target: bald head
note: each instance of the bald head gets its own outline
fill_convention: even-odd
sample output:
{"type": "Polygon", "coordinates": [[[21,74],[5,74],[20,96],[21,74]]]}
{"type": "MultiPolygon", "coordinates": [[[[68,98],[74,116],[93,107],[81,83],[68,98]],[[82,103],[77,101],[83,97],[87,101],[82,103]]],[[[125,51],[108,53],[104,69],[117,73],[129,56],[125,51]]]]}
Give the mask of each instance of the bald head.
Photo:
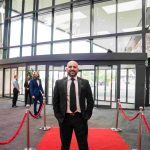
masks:
{"type": "Polygon", "coordinates": [[[75,77],[77,75],[78,71],[78,63],[77,62],[72,60],[73,61],[69,61],[67,64],[66,70],[69,76],[71,77],[75,77]]]}

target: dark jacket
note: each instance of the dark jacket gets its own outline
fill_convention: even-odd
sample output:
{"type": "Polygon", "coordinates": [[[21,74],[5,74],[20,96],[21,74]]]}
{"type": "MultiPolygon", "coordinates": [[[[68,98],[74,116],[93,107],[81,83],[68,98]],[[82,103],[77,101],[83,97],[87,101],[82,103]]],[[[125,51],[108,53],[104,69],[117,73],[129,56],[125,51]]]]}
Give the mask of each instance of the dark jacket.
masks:
{"type": "Polygon", "coordinates": [[[39,81],[39,86],[36,79],[32,79],[30,82],[30,91],[31,97],[34,96],[35,96],[35,98],[40,96],[38,95],[42,93],[43,95],[44,93],[40,79],[39,81]]]}
{"type": "MultiPolygon", "coordinates": [[[[65,115],[67,108],[67,78],[62,78],[64,79],[58,80],[56,81],[54,90],[53,101],[53,107],[55,116],[58,120],[61,124],[62,123],[65,116],[65,115]]],[[[79,100],[81,112],[84,119],[88,120],[91,117],[94,104],[91,88],[89,84],[88,80],[77,77],[78,82],[79,100]]]]}

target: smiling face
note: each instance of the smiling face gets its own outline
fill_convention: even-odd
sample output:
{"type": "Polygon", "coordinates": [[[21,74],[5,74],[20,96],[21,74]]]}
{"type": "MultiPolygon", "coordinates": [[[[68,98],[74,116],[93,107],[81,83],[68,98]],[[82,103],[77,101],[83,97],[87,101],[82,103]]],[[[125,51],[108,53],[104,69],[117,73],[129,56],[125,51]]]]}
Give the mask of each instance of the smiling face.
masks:
{"type": "Polygon", "coordinates": [[[68,75],[71,77],[75,77],[77,75],[78,71],[78,63],[75,61],[69,61],[67,64],[66,70],[68,75]]]}

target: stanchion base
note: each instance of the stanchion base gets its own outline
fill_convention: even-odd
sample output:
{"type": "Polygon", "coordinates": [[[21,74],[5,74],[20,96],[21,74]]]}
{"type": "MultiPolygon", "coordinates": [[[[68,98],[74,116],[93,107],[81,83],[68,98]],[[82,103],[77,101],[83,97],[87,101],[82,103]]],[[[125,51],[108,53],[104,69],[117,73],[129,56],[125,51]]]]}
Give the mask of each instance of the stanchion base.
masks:
{"type": "Polygon", "coordinates": [[[42,127],[38,129],[40,129],[46,131],[50,129],[52,127],[45,126],[47,127],[42,127]]]}
{"type": "Polygon", "coordinates": [[[112,131],[121,132],[122,132],[122,129],[118,128],[111,128],[112,131]]]}
{"type": "Polygon", "coordinates": [[[36,150],[36,148],[24,148],[24,150],[36,150]]]}

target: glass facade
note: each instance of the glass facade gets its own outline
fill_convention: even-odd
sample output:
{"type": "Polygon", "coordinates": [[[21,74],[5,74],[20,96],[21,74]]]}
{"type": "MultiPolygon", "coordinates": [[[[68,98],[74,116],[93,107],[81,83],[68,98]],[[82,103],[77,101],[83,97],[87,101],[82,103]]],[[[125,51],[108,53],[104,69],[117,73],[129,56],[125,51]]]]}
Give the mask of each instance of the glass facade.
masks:
{"type": "MultiPolygon", "coordinates": [[[[29,60],[36,56],[41,58],[47,55],[49,57],[58,55],[71,54],[75,55],[80,54],[95,54],[100,53],[105,54],[110,53],[117,54],[128,53],[126,54],[135,53],[141,54],[146,52],[148,58],[150,55],[150,0],[107,0],[103,1],[95,0],[91,1],[87,0],[76,1],[72,0],[5,0],[0,7],[0,60],[9,58],[22,59],[29,58],[29,60]]],[[[122,102],[131,104],[135,103],[135,99],[136,97],[135,92],[130,93],[131,89],[136,92],[136,70],[137,66],[132,62],[127,63],[125,62],[119,62],[119,57],[117,64],[108,60],[108,62],[98,63],[79,66],[82,68],[79,72],[79,76],[86,78],[91,80],[92,91],[96,100],[96,105],[100,105],[105,104],[109,106],[115,101],[117,93],[116,91],[119,90],[120,94],[122,98],[122,102]],[[120,87],[117,89],[119,85],[120,82],[120,87]]],[[[21,86],[22,99],[24,94],[23,82],[27,71],[39,70],[45,91],[47,88],[48,103],[51,104],[51,98],[55,80],[65,76],[65,64],[59,64],[56,66],[50,62],[42,61],[40,63],[27,61],[23,65],[16,64],[15,68],[2,66],[1,72],[4,72],[5,76],[4,81],[4,87],[0,87],[0,93],[2,90],[5,96],[11,96],[12,92],[11,81],[15,71],[19,76],[21,86]],[[11,80],[7,80],[8,77],[11,80]]]]}

